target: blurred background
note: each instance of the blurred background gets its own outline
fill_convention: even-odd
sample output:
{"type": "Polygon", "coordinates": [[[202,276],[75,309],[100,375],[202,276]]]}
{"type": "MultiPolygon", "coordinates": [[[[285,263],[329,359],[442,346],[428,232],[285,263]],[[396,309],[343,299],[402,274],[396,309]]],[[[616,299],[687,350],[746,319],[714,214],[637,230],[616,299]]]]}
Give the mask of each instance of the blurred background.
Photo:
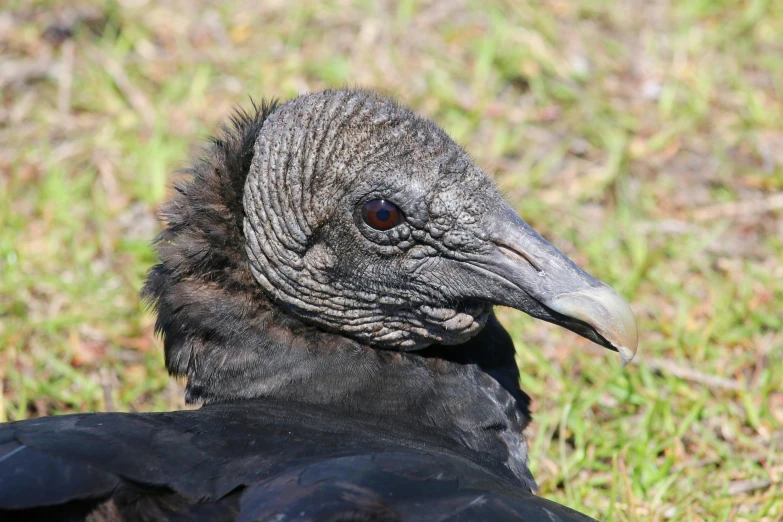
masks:
{"type": "Polygon", "coordinates": [[[583,267],[630,298],[640,323],[641,345],[637,359],[624,370],[615,356],[568,332],[508,310],[499,313],[516,340],[523,387],[533,398],[534,420],[528,431],[532,467],[544,495],[604,520],[782,520],[783,511],[783,3],[773,0],[477,1],[188,1],[43,2],[4,0],[0,14],[0,421],[94,410],[149,411],[184,407],[181,384],[168,379],[152,318],[137,296],[147,269],[156,261],[150,243],[159,230],[155,208],[167,198],[172,171],[184,167],[235,108],[266,98],[287,99],[300,93],[344,85],[380,89],[439,123],[494,176],[512,204],[530,224],[583,267]]]}

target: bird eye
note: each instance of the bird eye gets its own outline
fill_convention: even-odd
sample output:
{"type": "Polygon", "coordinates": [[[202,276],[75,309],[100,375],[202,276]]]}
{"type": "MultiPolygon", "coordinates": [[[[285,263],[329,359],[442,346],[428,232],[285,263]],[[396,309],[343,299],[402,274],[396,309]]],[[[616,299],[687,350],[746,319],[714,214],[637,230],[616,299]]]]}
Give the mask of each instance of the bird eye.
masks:
{"type": "Polygon", "coordinates": [[[402,215],[398,207],[392,203],[381,199],[377,199],[366,202],[362,209],[362,217],[365,223],[371,227],[378,230],[388,230],[398,225],[401,221],[402,215]]]}

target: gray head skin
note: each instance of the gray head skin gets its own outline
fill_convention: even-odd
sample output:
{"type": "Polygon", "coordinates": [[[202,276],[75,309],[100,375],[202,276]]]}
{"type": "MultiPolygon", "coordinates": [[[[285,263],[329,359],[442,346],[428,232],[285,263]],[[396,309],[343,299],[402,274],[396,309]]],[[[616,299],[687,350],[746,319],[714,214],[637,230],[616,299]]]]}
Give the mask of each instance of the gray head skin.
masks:
{"type": "Polygon", "coordinates": [[[329,91],[299,97],[279,107],[267,118],[256,140],[251,168],[244,188],[244,237],[253,275],[270,298],[301,320],[379,348],[411,351],[433,344],[461,344],[482,329],[494,305],[509,306],[564,327],[620,353],[624,364],[631,360],[637,348],[637,329],[631,308],[614,290],[586,273],[535,232],[508,206],[485,173],[439,127],[385,98],[365,91],[329,91]],[[365,224],[361,211],[365,202],[381,198],[397,205],[403,217],[398,225],[384,232],[365,224]]]}

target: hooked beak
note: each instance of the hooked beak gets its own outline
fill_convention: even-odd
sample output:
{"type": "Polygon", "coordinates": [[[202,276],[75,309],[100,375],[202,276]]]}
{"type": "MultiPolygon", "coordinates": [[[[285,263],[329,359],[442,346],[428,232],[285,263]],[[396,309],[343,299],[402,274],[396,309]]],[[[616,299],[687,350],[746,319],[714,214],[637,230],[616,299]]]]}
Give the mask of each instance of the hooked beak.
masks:
{"type": "Polygon", "coordinates": [[[480,262],[481,268],[506,281],[505,290],[502,296],[495,295],[494,302],[521,310],[532,316],[564,327],[603,346],[618,352],[624,366],[630,362],[636,353],[638,342],[638,333],[634,315],[628,303],[612,288],[588,274],[544,239],[512,211],[508,209],[502,216],[492,221],[490,239],[496,248],[489,256],[480,262]]]}
{"type": "Polygon", "coordinates": [[[629,305],[616,291],[607,285],[558,295],[544,302],[544,305],[565,318],[559,324],[579,334],[619,353],[624,367],[634,358],[638,344],[638,333],[635,318],[629,305]]]}

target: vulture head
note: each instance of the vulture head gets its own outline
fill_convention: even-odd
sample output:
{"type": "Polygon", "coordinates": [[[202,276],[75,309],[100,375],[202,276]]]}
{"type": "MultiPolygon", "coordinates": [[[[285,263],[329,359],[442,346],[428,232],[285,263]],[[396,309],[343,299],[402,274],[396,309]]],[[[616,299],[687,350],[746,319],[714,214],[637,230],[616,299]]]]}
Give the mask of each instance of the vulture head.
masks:
{"type": "Polygon", "coordinates": [[[220,373],[237,376],[228,386],[256,386],[263,373],[267,392],[295,381],[304,364],[310,372],[324,365],[290,357],[272,370],[269,361],[292,347],[314,355],[326,353],[338,338],[353,343],[351,350],[410,352],[438,344],[439,354],[476,336],[487,323],[494,305],[508,306],[566,328],[619,353],[624,364],[631,360],[637,347],[637,329],[631,308],[613,289],[586,273],[528,226],[504,200],[489,178],[441,128],[388,99],[366,90],[336,90],[304,95],[281,105],[264,104],[253,114],[241,113],[189,171],[193,177],[177,186],[178,194],[162,210],[169,225],[158,240],[160,263],[151,270],[144,293],[158,308],[158,329],[164,333],[168,370],[188,377],[192,399],[220,373]]]}
{"type": "Polygon", "coordinates": [[[483,327],[494,305],[505,305],[565,327],[618,352],[625,363],[633,357],[637,342],[635,319],[628,305],[614,290],[586,273],[529,227],[506,203],[488,177],[448,135],[434,124],[387,99],[366,92],[338,91],[302,96],[278,108],[267,119],[257,137],[243,195],[246,251],[254,278],[272,300],[303,321],[382,349],[417,350],[434,343],[451,345],[464,342],[483,327]]]}

